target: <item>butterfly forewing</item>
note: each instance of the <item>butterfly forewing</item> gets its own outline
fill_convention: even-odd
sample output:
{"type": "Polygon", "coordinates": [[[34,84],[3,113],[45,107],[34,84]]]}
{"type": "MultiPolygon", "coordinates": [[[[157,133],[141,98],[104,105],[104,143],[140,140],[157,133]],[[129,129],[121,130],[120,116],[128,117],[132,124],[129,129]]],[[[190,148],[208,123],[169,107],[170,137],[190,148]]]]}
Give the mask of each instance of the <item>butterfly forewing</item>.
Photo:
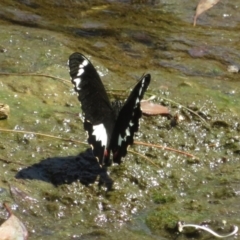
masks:
{"type": "Polygon", "coordinates": [[[127,147],[133,143],[134,133],[138,131],[139,124],[139,120],[142,116],[142,112],[140,107],[140,103],[149,84],[151,78],[150,74],[146,74],[146,75],[142,77],[136,86],[135,86],[127,100],[120,111],[112,135],[110,147],[113,153],[113,162],[120,164],[121,162],[121,158],[125,156],[127,152],[127,147]]]}
{"type": "Polygon", "coordinates": [[[100,78],[96,70],[89,60],[86,57],[79,53],[73,53],[69,58],[69,64],[71,80],[74,85],[76,92],[78,92],[78,97],[82,105],[82,108],[86,119],[92,123],[93,125],[97,124],[102,123],[104,118],[104,114],[111,114],[112,110],[111,105],[104,87],[100,78]]]}
{"type": "Polygon", "coordinates": [[[81,103],[82,108],[84,115],[85,120],[84,125],[85,130],[87,131],[89,136],[88,141],[93,147],[94,153],[99,160],[101,165],[105,154],[106,148],[109,144],[110,138],[111,137],[115,121],[115,115],[102,82],[96,70],[90,61],[86,57],[79,53],[73,53],[69,58],[69,64],[71,80],[74,85],[75,90],[78,94],[78,98],[81,103]]]}

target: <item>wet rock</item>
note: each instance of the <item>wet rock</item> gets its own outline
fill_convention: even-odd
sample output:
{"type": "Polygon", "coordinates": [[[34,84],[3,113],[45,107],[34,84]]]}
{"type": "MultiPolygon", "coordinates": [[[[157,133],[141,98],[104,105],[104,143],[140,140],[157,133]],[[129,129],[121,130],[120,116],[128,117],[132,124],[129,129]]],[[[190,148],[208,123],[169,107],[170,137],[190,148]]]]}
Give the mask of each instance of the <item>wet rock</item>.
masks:
{"type": "Polygon", "coordinates": [[[40,22],[42,18],[39,15],[25,11],[20,10],[16,8],[15,9],[9,8],[4,8],[0,10],[0,17],[9,21],[16,23],[16,22],[27,26],[37,26],[40,22]]]}
{"type": "Polygon", "coordinates": [[[191,48],[188,52],[190,56],[195,58],[202,57],[203,57],[209,54],[209,51],[207,47],[205,46],[199,46],[191,48]]]}

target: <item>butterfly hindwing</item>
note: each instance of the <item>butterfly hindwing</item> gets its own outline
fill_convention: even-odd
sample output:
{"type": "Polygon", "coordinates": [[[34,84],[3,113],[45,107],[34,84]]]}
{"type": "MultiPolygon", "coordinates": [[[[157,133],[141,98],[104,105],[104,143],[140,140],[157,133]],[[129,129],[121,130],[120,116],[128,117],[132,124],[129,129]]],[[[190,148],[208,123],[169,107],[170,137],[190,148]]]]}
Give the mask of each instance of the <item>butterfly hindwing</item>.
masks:
{"type": "Polygon", "coordinates": [[[71,80],[74,85],[75,90],[78,94],[78,98],[81,103],[82,108],[84,115],[84,127],[87,132],[89,136],[88,141],[93,147],[94,154],[99,160],[101,165],[106,152],[106,148],[109,144],[115,121],[115,115],[102,82],[96,70],[90,61],[86,57],[79,53],[73,53],[69,58],[69,65],[71,80]]]}
{"type": "Polygon", "coordinates": [[[116,122],[114,130],[112,134],[110,149],[112,150],[113,154],[113,162],[120,164],[121,162],[121,158],[125,156],[127,152],[127,147],[133,143],[134,133],[138,131],[139,125],[139,120],[142,116],[142,112],[140,107],[140,103],[149,84],[151,78],[150,74],[146,74],[146,75],[142,77],[136,86],[135,86],[127,100],[120,111],[116,122]]]}

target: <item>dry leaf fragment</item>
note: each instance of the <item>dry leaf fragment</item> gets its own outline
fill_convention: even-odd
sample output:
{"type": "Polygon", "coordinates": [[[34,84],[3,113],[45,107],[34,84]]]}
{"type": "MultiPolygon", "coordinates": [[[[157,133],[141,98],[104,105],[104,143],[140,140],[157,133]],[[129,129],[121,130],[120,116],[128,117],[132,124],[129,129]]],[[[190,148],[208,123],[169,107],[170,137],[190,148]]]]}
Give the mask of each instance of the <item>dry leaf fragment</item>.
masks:
{"type": "Polygon", "coordinates": [[[9,105],[1,103],[0,104],[0,119],[4,119],[8,118],[10,112],[10,108],[9,105]]]}
{"type": "Polygon", "coordinates": [[[4,204],[4,205],[10,216],[0,227],[0,239],[3,240],[27,240],[28,236],[28,233],[26,228],[22,222],[15,216],[12,213],[10,209],[7,205],[8,204],[4,204]]]}
{"type": "Polygon", "coordinates": [[[194,25],[193,23],[194,27],[196,25],[196,21],[199,15],[203,13],[205,11],[211,8],[220,1],[218,0],[200,0],[198,4],[194,18],[194,25]]]}
{"type": "Polygon", "coordinates": [[[15,201],[15,202],[19,203],[17,202],[23,202],[29,205],[30,204],[39,202],[38,201],[38,200],[28,195],[24,192],[18,188],[14,186],[10,185],[10,190],[11,194],[13,197],[15,201]]]}
{"type": "Polygon", "coordinates": [[[143,114],[148,115],[166,115],[168,116],[170,114],[168,108],[165,107],[159,104],[157,104],[147,101],[141,101],[141,109],[143,113],[143,114]]]}

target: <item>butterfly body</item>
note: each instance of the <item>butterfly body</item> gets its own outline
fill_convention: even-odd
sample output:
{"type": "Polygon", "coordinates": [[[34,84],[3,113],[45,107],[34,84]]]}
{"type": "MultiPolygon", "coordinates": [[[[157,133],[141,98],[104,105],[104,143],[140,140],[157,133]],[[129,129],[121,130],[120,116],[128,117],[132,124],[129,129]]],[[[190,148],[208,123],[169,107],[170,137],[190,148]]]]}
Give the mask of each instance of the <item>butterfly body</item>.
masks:
{"type": "Polygon", "coordinates": [[[83,55],[79,53],[73,53],[69,58],[69,64],[71,80],[74,85],[75,90],[78,94],[78,98],[81,103],[84,116],[84,129],[89,133],[88,142],[92,145],[94,154],[98,159],[101,165],[106,166],[111,165],[110,157],[110,153],[113,152],[113,162],[120,164],[121,162],[121,158],[125,156],[127,152],[127,147],[133,143],[133,139],[134,133],[138,131],[139,125],[139,120],[142,114],[140,107],[140,102],[150,82],[150,75],[148,74],[144,75],[133,89],[127,100],[121,108],[120,107],[118,102],[111,104],[101,80],[96,70],[90,61],[83,55]]]}

